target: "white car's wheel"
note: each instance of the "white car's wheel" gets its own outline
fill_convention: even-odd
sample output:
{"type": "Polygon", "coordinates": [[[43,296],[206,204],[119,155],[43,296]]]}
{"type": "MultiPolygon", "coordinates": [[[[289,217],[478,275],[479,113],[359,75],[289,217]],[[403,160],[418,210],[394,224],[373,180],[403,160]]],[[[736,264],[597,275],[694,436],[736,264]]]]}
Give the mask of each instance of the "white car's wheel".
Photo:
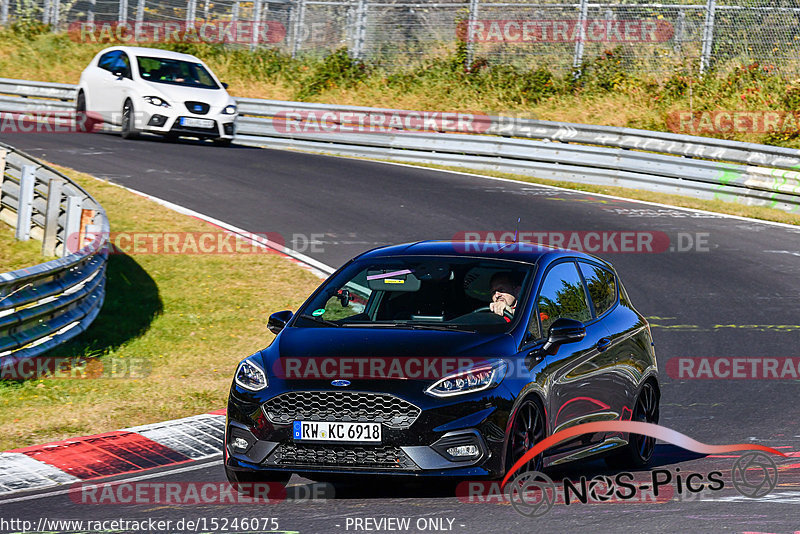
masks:
{"type": "Polygon", "coordinates": [[[122,112],[121,127],[122,131],[121,135],[123,139],[132,139],[137,137],[137,131],[135,127],[134,114],[134,108],[132,103],[129,99],[124,102],[122,112]]]}

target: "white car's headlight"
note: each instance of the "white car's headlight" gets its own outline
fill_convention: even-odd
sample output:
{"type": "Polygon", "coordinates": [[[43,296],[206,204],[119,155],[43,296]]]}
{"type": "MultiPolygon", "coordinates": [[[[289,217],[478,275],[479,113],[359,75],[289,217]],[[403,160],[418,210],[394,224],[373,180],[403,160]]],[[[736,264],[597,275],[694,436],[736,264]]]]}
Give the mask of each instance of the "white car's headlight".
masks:
{"type": "Polygon", "coordinates": [[[236,113],[237,109],[237,105],[227,105],[222,111],[223,114],[227,114],[231,115],[236,113]]]}
{"type": "Polygon", "coordinates": [[[163,99],[159,97],[155,96],[146,96],[142,98],[150,104],[159,107],[164,107],[168,108],[171,107],[169,103],[163,99]]]}
{"type": "Polygon", "coordinates": [[[235,383],[245,389],[252,391],[260,391],[268,386],[268,382],[265,371],[255,363],[249,359],[244,359],[238,366],[235,376],[235,383]]]}
{"type": "Polygon", "coordinates": [[[501,360],[488,364],[480,365],[470,369],[451,374],[439,380],[425,390],[426,394],[438,397],[443,397],[476,392],[493,388],[500,384],[507,371],[507,363],[501,360]]]}

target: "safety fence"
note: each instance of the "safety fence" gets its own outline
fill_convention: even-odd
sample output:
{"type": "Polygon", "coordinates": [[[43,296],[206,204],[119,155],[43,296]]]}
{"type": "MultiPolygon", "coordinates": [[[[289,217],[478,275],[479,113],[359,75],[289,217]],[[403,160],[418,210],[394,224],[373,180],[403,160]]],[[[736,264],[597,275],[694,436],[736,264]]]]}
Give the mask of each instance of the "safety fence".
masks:
{"type": "Polygon", "coordinates": [[[0,220],[13,226],[18,240],[38,239],[42,241],[42,254],[58,258],[34,266],[0,274],[0,361],[5,362],[10,358],[25,358],[39,355],[83,332],[93,321],[101,309],[105,295],[107,251],[105,246],[110,227],[102,206],[77,184],[64,175],[13,147],[0,142],[0,220]]]}

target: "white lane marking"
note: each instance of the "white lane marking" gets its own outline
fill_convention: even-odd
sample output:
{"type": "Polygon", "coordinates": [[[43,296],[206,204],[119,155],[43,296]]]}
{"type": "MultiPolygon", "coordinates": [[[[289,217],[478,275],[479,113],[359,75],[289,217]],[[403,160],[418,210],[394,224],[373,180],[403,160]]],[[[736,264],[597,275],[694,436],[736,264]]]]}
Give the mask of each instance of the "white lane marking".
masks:
{"type": "Polygon", "coordinates": [[[783,250],[766,250],[763,252],[767,253],[771,253],[788,254],[800,257],[800,252],[783,250]]]}
{"type": "Polygon", "coordinates": [[[699,500],[709,502],[746,502],[750,503],[757,502],[763,502],[789,504],[796,504],[800,503],[800,492],[794,491],[790,491],[786,492],[774,493],[759,497],[756,499],[740,495],[734,495],[699,499],[699,500]]]}
{"type": "MultiPolygon", "coordinates": [[[[119,479],[107,482],[98,482],[98,484],[109,485],[113,485],[138,481],[161,477],[206,468],[217,464],[212,460],[221,459],[222,455],[221,453],[201,463],[194,463],[193,465],[164,470],[156,473],[152,473],[119,479]]],[[[0,506],[11,503],[33,500],[70,493],[71,488],[66,489],[52,490],[36,494],[6,499],[0,499],[0,506]]],[[[91,485],[81,486],[87,488],[96,487],[91,485]]]]}
{"type": "Polygon", "coordinates": [[[240,237],[256,245],[265,246],[284,254],[307,266],[316,275],[322,278],[326,278],[333,273],[336,269],[311,257],[287,247],[262,238],[256,239],[252,238],[253,233],[220,220],[206,215],[185,207],[108,180],[92,176],[92,178],[99,180],[141,196],[176,212],[196,218],[236,234],[240,237]]]}

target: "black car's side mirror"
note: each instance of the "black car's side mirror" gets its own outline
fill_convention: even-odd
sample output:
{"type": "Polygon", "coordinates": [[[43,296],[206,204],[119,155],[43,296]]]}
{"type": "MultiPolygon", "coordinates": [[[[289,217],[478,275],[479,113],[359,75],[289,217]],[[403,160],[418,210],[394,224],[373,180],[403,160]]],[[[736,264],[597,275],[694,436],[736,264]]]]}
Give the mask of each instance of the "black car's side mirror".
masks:
{"type": "Polygon", "coordinates": [[[551,325],[548,331],[548,338],[541,350],[548,352],[553,348],[556,348],[562,344],[576,342],[582,340],[586,334],[586,330],[583,323],[576,320],[565,318],[559,318],[551,325]]]}
{"type": "Polygon", "coordinates": [[[277,334],[283,329],[292,317],[294,315],[291,311],[286,310],[270,314],[267,327],[272,333],[277,334]]]}

